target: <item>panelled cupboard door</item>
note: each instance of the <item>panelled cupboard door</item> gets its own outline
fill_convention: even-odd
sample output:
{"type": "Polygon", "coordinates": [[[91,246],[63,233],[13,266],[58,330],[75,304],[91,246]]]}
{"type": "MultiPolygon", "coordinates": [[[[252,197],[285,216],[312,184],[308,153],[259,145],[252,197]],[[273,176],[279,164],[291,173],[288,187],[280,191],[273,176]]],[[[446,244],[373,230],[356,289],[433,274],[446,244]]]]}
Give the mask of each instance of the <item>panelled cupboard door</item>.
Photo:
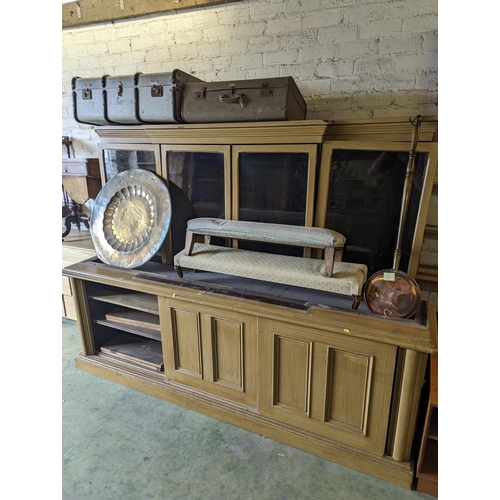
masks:
{"type": "Polygon", "coordinates": [[[340,335],[272,320],[259,319],[259,371],[261,384],[259,388],[259,409],[262,414],[287,424],[350,446],[380,455],[384,454],[387,433],[397,347],[362,339],[351,338],[340,335]]]}
{"type": "Polygon", "coordinates": [[[254,408],[257,406],[257,321],[255,317],[243,313],[224,310],[187,303],[173,299],[159,297],[165,377],[169,379],[254,408]]]}

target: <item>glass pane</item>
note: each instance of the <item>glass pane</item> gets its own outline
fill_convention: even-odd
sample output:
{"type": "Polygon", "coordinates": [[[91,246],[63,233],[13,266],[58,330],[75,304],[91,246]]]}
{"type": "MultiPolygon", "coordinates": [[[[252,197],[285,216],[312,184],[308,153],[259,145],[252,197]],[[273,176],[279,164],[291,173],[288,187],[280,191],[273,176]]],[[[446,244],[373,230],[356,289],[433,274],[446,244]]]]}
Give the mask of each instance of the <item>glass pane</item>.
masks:
{"type": "Polygon", "coordinates": [[[137,151],[115,150],[108,149],[104,151],[104,161],[106,181],[108,181],[117,174],[126,170],[133,168],[141,168],[156,172],[156,168],[155,153],[152,151],[137,151]]]}
{"type": "MultiPolygon", "coordinates": [[[[398,232],[402,198],[409,152],[333,150],[326,220],[326,227],[342,233],[346,238],[344,261],[367,264],[370,274],[381,269],[392,268],[398,232]]],[[[428,153],[418,153],[416,157],[410,198],[403,236],[400,270],[406,271],[408,266],[423,182],[428,161],[428,153]]]]}
{"type": "Polygon", "coordinates": [[[190,201],[195,211],[197,217],[208,217],[223,218],[225,210],[224,185],[224,154],[217,152],[188,152],[168,151],[167,156],[168,174],[170,187],[173,183],[185,194],[190,201]]]}
{"type": "MultiPolygon", "coordinates": [[[[239,220],[296,225],[305,225],[308,172],[309,164],[309,153],[286,152],[282,153],[242,152],[239,157],[239,220]]],[[[293,255],[303,255],[303,248],[270,245],[241,241],[238,247],[252,250],[293,255]]]]}

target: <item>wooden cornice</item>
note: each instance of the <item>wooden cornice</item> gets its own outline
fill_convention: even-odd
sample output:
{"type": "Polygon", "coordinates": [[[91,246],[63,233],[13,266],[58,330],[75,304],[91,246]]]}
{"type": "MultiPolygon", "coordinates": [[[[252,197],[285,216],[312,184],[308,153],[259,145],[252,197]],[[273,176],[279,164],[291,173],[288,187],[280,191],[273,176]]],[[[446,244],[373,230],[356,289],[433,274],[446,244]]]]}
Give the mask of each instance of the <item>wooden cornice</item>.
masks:
{"type": "MultiPolygon", "coordinates": [[[[326,139],[338,141],[347,140],[368,140],[381,142],[388,141],[408,141],[411,136],[412,130],[412,125],[409,117],[344,120],[339,120],[331,121],[326,134],[326,139]]],[[[423,116],[422,118],[419,142],[437,142],[438,119],[437,116],[423,116]]]]}
{"type": "Polygon", "coordinates": [[[328,122],[320,120],[301,120],[296,121],[237,123],[195,124],[149,125],[127,126],[101,126],[95,127],[95,131],[103,144],[108,143],[129,142],[151,144],[193,144],[193,138],[196,137],[196,144],[290,144],[321,143],[327,126],[328,122]]]}
{"type": "MultiPolygon", "coordinates": [[[[407,142],[411,136],[412,126],[408,118],[329,121],[321,120],[309,120],[266,122],[191,124],[115,126],[99,126],[94,128],[102,142],[120,142],[133,140],[137,143],[160,143],[168,142],[182,144],[190,144],[193,140],[193,132],[200,131],[197,142],[201,144],[226,143],[252,144],[256,141],[274,144],[307,143],[320,143],[325,140],[346,141],[396,142],[407,142]]],[[[423,117],[420,142],[433,143],[437,129],[437,117],[423,117]]]]}
{"type": "Polygon", "coordinates": [[[238,0],[150,0],[146,1],[142,0],[82,0],[68,3],[62,4],[62,28],[72,28],[87,25],[129,19],[167,12],[191,8],[202,7],[233,2],[238,0]]]}

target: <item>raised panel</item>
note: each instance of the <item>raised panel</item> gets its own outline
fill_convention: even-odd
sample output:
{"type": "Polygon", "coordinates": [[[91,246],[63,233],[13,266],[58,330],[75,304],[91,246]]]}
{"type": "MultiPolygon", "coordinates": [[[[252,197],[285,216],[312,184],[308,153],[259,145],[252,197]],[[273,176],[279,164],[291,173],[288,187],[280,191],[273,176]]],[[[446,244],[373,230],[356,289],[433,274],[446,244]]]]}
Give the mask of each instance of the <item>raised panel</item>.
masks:
{"type": "Polygon", "coordinates": [[[244,390],[244,354],[243,350],[244,342],[243,336],[244,330],[242,322],[233,321],[218,317],[211,317],[212,352],[213,382],[221,384],[242,391],[244,390]]]}
{"type": "Polygon", "coordinates": [[[384,454],[386,441],[394,372],[396,347],[384,344],[282,322],[261,318],[259,322],[259,409],[263,415],[331,441],[340,443],[380,455],[384,454]]]}
{"type": "Polygon", "coordinates": [[[327,373],[325,401],[325,421],[348,428],[366,435],[367,423],[367,417],[369,409],[369,401],[373,364],[373,357],[328,347],[327,362],[327,373]]]}
{"type": "Polygon", "coordinates": [[[274,385],[273,404],[284,407],[296,412],[309,415],[310,408],[312,343],[299,340],[279,335],[274,333],[274,353],[273,357],[274,361],[273,376],[274,385]]]}
{"type": "Polygon", "coordinates": [[[197,377],[202,378],[201,345],[200,319],[198,313],[181,309],[171,308],[171,318],[174,360],[174,369],[183,373],[197,377]]]}
{"type": "Polygon", "coordinates": [[[242,312],[236,312],[159,296],[158,301],[163,343],[163,355],[165,363],[165,378],[182,384],[188,387],[208,393],[251,408],[257,408],[257,322],[256,318],[242,312]]]}

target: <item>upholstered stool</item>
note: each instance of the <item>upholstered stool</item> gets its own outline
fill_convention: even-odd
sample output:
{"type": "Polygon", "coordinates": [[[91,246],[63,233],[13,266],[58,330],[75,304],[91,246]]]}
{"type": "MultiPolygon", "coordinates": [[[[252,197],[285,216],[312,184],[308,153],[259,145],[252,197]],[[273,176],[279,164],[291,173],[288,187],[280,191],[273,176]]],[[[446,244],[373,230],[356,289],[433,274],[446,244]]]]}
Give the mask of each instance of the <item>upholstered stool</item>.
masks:
{"type": "Polygon", "coordinates": [[[362,264],[339,262],[335,263],[335,269],[331,277],[325,276],[325,264],[324,260],[264,253],[205,244],[195,243],[189,256],[183,250],[174,257],[174,266],[179,276],[183,277],[182,268],[215,272],[253,279],[325,291],[339,294],[353,296],[352,308],[357,310],[362,296],[362,289],[367,277],[367,267],[362,264]]]}
{"type": "Polygon", "coordinates": [[[343,249],[346,240],[343,235],[330,229],[279,224],[229,220],[212,218],[196,218],[188,221],[187,226],[185,252],[187,256],[191,254],[195,240],[194,235],[203,235],[205,243],[209,244],[211,236],[262,242],[311,248],[319,248],[324,250],[325,265],[322,272],[326,276],[331,277],[335,261],[342,261],[343,249]]]}

